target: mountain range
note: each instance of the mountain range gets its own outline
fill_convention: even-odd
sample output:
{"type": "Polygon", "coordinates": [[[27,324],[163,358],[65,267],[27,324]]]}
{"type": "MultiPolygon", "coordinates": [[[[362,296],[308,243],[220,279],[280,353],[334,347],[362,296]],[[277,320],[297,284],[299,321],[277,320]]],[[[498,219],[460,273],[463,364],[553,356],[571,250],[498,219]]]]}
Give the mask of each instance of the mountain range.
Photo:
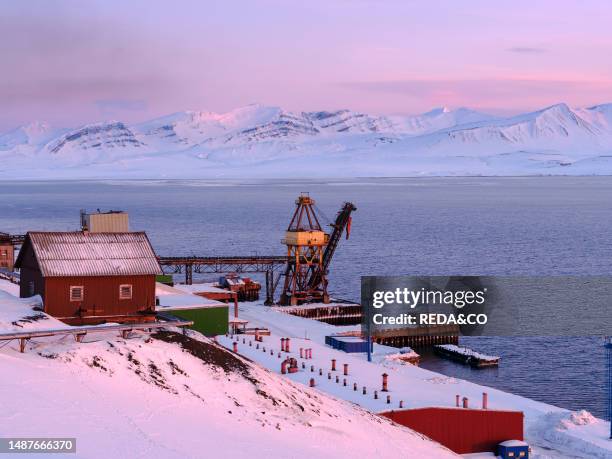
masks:
{"type": "Polygon", "coordinates": [[[607,175],[612,173],[612,103],[585,108],[572,108],[562,103],[541,110],[510,117],[498,117],[466,108],[454,109],[440,108],[415,116],[375,116],[347,110],[307,112],[293,112],[270,106],[251,105],[223,113],[183,111],[134,125],[118,121],[103,122],[71,128],[56,128],[45,122],[34,122],[0,135],[0,178],[208,178],[239,177],[268,178],[453,175],[607,175]]]}

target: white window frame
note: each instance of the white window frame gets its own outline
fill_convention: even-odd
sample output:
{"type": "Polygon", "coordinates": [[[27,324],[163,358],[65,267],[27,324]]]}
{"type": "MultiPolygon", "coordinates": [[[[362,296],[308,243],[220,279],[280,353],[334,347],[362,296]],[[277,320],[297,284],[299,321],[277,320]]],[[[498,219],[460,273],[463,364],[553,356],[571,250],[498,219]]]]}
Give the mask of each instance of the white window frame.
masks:
{"type": "Polygon", "coordinates": [[[72,302],[77,302],[84,301],[84,286],[80,285],[80,286],[76,285],[74,286],[70,286],[69,295],[71,303],[72,302]],[[77,299],[73,294],[73,291],[77,289],[80,289],[80,295],[77,299]]]}
{"type": "Polygon", "coordinates": [[[133,284],[120,284],[119,287],[119,299],[122,300],[128,300],[132,299],[133,295],[133,284]],[[123,289],[125,288],[129,288],[129,296],[124,296],[123,293],[123,289]]]}

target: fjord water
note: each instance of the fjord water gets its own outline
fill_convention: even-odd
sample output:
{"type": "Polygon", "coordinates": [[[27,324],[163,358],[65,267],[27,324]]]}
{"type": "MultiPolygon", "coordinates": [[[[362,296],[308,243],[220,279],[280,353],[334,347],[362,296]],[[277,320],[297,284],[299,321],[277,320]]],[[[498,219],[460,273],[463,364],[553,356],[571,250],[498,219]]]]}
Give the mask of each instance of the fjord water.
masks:
{"type": "MultiPolygon", "coordinates": [[[[310,192],[326,221],[333,219],[343,200],[354,202],[358,209],[354,216],[350,240],[342,241],[333,262],[330,284],[334,296],[359,300],[360,275],[612,275],[612,177],[534,177],[530,178],[442,178],[326,180],[312,181],[258,181],[0,182],[0,231],[18,233],[30,230],[77,230],[79,209],[121,209],[129,212],[132,230],[146,230],[159,255],[218,255],[283,254],[281,241],[299,192],[310,192]]],[[[602,418],[605,414],[605,368],[601,338],[480,338],[464,338],[461,342],[482,352],[502,356],[500,368],[476,370],[424,354],[423,367],[572,409],[587,409],[602,418]]]]}

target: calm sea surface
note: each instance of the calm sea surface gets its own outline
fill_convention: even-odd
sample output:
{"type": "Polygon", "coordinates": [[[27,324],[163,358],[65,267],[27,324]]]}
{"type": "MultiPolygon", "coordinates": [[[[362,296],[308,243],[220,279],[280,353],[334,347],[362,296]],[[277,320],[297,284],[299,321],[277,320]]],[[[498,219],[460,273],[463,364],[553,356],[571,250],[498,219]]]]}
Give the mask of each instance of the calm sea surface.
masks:
{"type": "MultiPolygon", "coordinates": [[[[360,275],[420,274],[425,275],[507,275],[612,274],[612,178],[598,177],[589,178],[466,178],[366,179],[347,181],[308,181],[232,182],[228,181],[36,182],[0,182],[0,231],[18,233],[28,230],[75,230],[79,224],[79,209],[121,209],[129,212],[132,230],[146,230],[159,255],[216,255],[283,254],[282,237],[291,215],[297,194],[310,191],[326,221],[332,220],[343,201],[353,201],[357,206],[350,239],[342,241],[332,265],[331,290],[336,296],[359,300],[360,275]]],[[[466,338],[462,342],[480,351],[503,356],[499,369],[475,370],[425,354],[422,366],[450,375],[485,384],[572,409],[585,408],[601,417],[605,416],[605,372],[602,340],[597,338],[466,338]]]]}

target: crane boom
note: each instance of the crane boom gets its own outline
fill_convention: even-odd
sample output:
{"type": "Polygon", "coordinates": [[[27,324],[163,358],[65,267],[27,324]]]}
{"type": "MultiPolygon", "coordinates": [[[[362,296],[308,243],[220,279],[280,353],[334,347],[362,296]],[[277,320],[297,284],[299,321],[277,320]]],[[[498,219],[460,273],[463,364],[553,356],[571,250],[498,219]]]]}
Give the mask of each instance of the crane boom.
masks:
{"type": "MultiPolygon", "coordinates": [[[[322,263],[323,273],[327,273],[332,259],[336,249],[344,231],[350,226],[351,218],[351,213],[357,209],[354,204],[346,201],[337,215],[334,223],[330,225],[333,229],[332,233],[326,246],[323,255],[323,259],[322,263]]],[[[321,281],[321,272],[314,272],[308,284],[312,287],[318,286],[321,281]]]]}

